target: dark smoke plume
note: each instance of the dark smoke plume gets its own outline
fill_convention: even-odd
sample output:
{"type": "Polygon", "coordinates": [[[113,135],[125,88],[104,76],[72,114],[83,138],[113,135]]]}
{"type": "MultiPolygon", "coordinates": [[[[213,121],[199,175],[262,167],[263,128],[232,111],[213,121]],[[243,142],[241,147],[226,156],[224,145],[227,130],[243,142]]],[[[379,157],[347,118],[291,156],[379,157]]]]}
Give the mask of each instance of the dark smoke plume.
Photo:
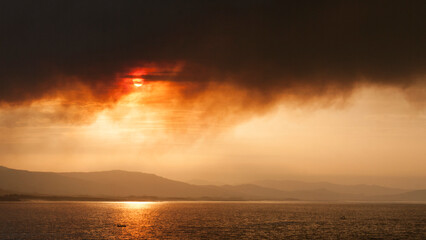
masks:
{"type": "Polygon", "coordinates": [[[209,83],[226,84],[251,92],[265,103],[269,103],[281,94],[293,95],[301,100],[317,96],[343,94],[350,91],[360,81],[369,84],[398,86],[404,88],[416,81],[425,81],[426,67],[426,1],[259,1],[255,0],[217,1],[132,1],[110,0],[76,1],[38,0],[34,1],[8,0],[0,2],[0,102],[8,105],[21,104],[48,97],[62,97],[64,101],[77,102],[94,101],[112,104],[130,91],[119,82],[130,76],[132,69],[147,66],[159,66],[160,72],[142,74],[146,81],[171,81],[188,84],[188,88],[182,90],[181,96],[185,98],[203,91],[209,83]],[[178,72],[169,72],[170,66],[181,65],[178,72]]]}

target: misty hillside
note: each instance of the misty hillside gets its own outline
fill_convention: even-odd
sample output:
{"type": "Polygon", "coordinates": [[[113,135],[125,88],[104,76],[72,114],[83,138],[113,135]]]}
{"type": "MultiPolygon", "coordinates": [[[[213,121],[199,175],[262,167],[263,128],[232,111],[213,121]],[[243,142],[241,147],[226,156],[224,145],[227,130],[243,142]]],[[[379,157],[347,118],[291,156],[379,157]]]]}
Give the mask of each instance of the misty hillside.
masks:
{"type": "Polygon", "coordinates": [[[254,182],[256,185],[269,188],[272,188],[284,191],[305,191],[320,190],[322,189],[337,193],[359,195],[371,196],[380,195],[387,195],[398,194],[403,193],[409,191],[404,189],[391,188],[374,185],[367,185],[363,184],[355,185],[343,185],[325,182],[313,182],[313,183],[297,181],[282,181],[266,180],[262,181],[254,182]]]}
{"type": "Polygon", "coordinates": [[[12,192],[3,190],[4,189],[0,189],[0,196],[11,194],[12,194],[12,192]]]}
{"type": "Polygon", "coordinates": [[[166,179],[155,175],[142,173],[119,171],[114,171],[83,173],[62,173],[40,172],[33,172],[22,170],[16,170],[3,167],[0,167],[0,189],[23,193],[34,194],[69,195],[79,196],[83,195],[100,196],[145,196],[168,197],[233,197],[232,193],[230,193],[217,187],[201,186],[196,186],[176,181],[166,179]]]}
{"type": "Polygon", "coordinates": [[[348,200],[379,201],[426,201],[426,190],[400,192],[396,189],[385,188],[378,186],[368,186],[364,185],[348,186],[334,184],[324,183],[313,184],[309,186],[306,182],[303,188],[296,184],[289,190],[288,182],[280,186],[277,181],[268,185],[264,182],[258,185],[254,184],[214,186],[202,185],[193,185],[164,178],[156,175],[137,172],[117,171],[59,173],[47,172],[34,172],[0,167],[0,195],[14,193],[36,195],[69,196],[114,197],[146,197],[167,198],[196,199],[227,200],[297,200],[320,201],[344,201],[348,200]],[[377,195],[372,194],[372,189],[377,189],[377,195]],[[389,192],[398,192],[390,195],[389,192]]]}
{"type": "Polygon", "coordinates": [[[261,199],[276,200],[295,199],[311,201],[333,201],[356,200],[366,200],[365,196],[361,195],[353,194],[342,193],[330,191],[326,189],[318,189],[302,191],[284,191],[272,188],[268,188],[252,184],[243,184],[245,185],[230,186],[228,185],[223,187],[234,191],[244,195],[250,196],[255,199],[261,199]]]}
{"type": "Polygon", "coordinates": [[[313,201],[330,201],[353,200],[358,200],[363,199],[363,196],[357,195],[334,192],[324,189],[319,189],[303,191],[284,191],[272,188],[268,188],[252,184],[246,184],[233,186],[227,185],[222,187],[236,192],[244,196],[249,196],[253,199],[258,200],[266,199],[271,200],[290,200],[295,199],[313,201]]]}
{"type": "Polygon", "coordinates": [[[101,185],[106,185],[110,188],[103,194],[107,195],[122,196],[145,196],[172,197],[233,197],[232,193],[213,186],[197,186],[177,181],[170,180],[156,175],[137,172],[132,172],[115,170],[113,171],[93,172],[83,173],[79,172],[69,173],[60,173],[60,175],[101,185]]]}
{"type": "Polygon", "coordinates": [[[386,201],[391,201],[425,201],[426,199],[426,189],[422,189],[424,190],[417,190],[403,193],[394,195],[390,195],[380,196],[375,199],[379,200],[386,201]]]}
{"type": "Polygon", "coordinates": [[[22,170],[16,170],[3,167],[0,167],[0,188],[6,191],[10,191],[22,193],[27,193],[31,194],[35,193],[44,194],[73,195],[77,194],[84,195],[93,194],[95,195],[100,193],[99,188],[96,184],[89,182],[60,175],[55,173],[43,172],[33,172],[22,170]]]}

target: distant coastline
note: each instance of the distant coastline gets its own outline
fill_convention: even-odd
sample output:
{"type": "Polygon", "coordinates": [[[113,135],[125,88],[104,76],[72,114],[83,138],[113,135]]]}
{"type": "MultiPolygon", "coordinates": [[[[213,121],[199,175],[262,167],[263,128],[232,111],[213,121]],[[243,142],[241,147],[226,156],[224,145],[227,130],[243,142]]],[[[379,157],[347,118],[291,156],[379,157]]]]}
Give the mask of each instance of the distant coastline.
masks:
{"type": "MultiPolygon", "coordinates": [[[[236,198],[214,198],[210,197],[192,198],[166,197],[144,196],[138,197],[134,196],[126,197],[106,197],[84,196],[66,196],[44,195],[39,195],[17,194],[10,194],[6,195],[0,196],[0,202],[11,202],[30,201],[34,200],[51,201],[110,201],[114,202],[127,201],[149,201],[153,202],[170,201],[253,201],[252,199],[236,198]]],[[[288,198],[290,199],[283,199],[278,201],[300,201],[300,199],[288,198]]],[[[268,201],[267,199],[257,201],[268,201]]]]}
{"type": "Polygon", "coordinates": [[[33,200],[52,201],[296,201],[319,202],[345,202],[349,201],[382,202],[426,202],[426,189],[413,190],[392,188],[375,185],[360,184],[356,185],[347,185],[323,182],[308,182],[267,180],[237,185],[196,185],[169,179],[152,174],[117,170],[98,172],[74,172],[70,173],[38,172],[12,169],[0,166],[0,201],[29,201],[33,200]]]}
{"type": "Polygon", "coordinates": [[[345,200],[304,200],[292,198],[279,200],[259,199],[255,200],[251,199],[237,198],[214,198],[210,197],[198,198],[188,198],[166,197],[144,196],[138,197],[134,196],[128,197],[106,197],[84,196],[60,196],[17,194],[9,194],[7,195],[0,196],[0,203],[13,202],[30,202],[35,201],[58,202],[65,202],[69,201],[76,202],[164,202],[168,201],[179,202],[195,202],[199,201],[212,202],[278,202],[283,202],[326,203],[387,203],[391,204],[396,203],[421,204],[426,204],[426,201],[418,201],[384,200],[353,201],[345,200]]]}

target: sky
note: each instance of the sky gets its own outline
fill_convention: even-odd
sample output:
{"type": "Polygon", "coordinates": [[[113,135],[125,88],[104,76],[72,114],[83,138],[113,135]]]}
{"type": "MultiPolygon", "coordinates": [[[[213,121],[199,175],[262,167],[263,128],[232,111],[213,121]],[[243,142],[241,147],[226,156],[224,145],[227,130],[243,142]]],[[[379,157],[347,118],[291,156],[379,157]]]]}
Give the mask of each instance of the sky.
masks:
{"type": "Polygon", "coordinates": [[[426,26],[425,1],[300,1],[292,3],[280,1],[1,1],[0,9],[0,164],[12,168],[43,171],[93,171],[117,169],[147,172],[184,181],[196,180],[215,183],[238,183],[266,179],[287,179],[378,184],[414,188],[426,187],[426,26]]]}

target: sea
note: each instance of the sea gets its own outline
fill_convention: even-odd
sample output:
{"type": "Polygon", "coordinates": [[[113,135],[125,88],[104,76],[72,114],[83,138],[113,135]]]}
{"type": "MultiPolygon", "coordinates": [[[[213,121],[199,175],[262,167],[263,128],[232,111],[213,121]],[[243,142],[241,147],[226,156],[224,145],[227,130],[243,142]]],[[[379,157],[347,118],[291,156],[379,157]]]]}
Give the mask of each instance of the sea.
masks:
{"type": "Polygon", "coordinates": [[[426,203],[358,203],[352,202],[342,203],[320,202],[61,202],[29,201],[25,202],[0,202],[0,239],[127,239],[422,239],[426,239],[426,203]]]}

